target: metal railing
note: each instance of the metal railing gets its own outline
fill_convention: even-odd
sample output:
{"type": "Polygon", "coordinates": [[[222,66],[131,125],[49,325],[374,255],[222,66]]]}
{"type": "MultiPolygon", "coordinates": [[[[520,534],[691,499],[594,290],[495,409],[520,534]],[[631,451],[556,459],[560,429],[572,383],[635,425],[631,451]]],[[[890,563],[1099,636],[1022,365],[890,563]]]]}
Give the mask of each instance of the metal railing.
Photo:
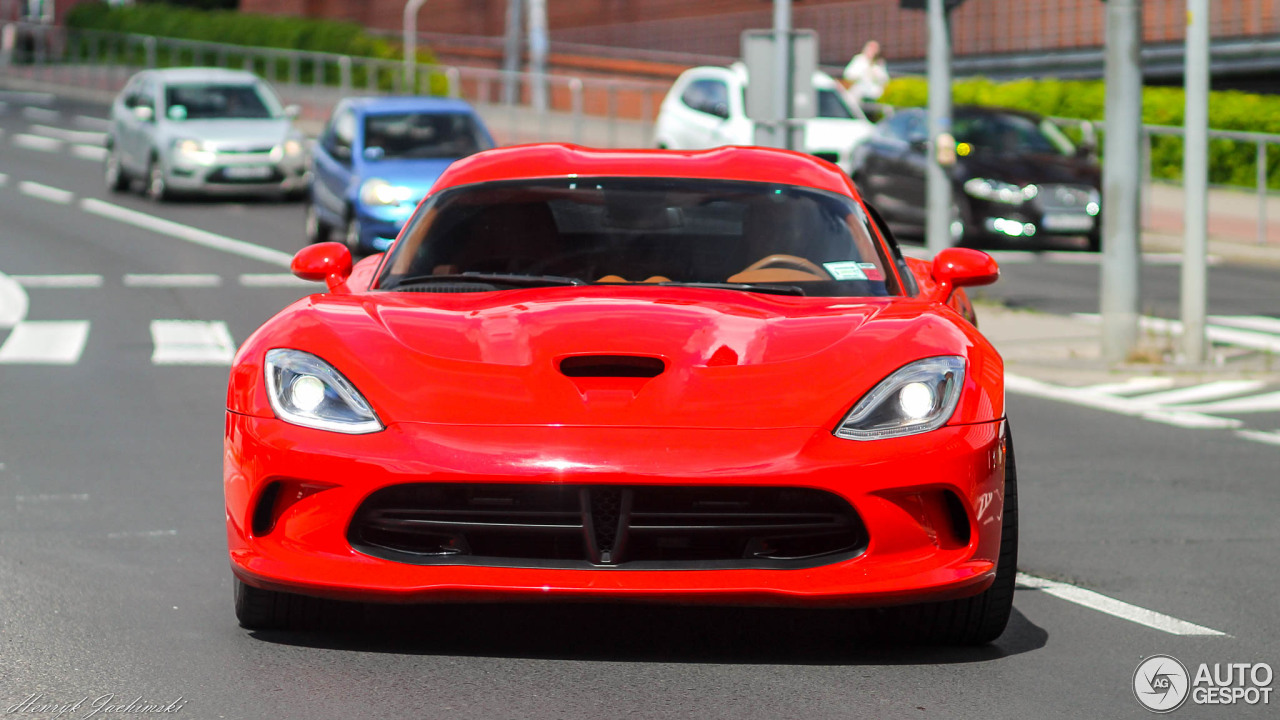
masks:
{"type": "Polygon", "coordinates": [[[652,125],[669,83],[515,72],[492,68],[418,64],[409,82],[402,61],[308,51],[257,47],[27,24],[21,24],[19,33],[25,41],[10,58],[0,58],[0,71],[13,72],[19,66],[38,79],[53,82],[61,80],[104,90],[118,90],[133,72],[143,68],[195,65],[249,70],[275,85],[289,101],[313,105],[313,115],[323,115],[339,97],[355,94],[433,94],[465,99],[476,106],[506,143],[551,140],[592,144],[646,146],[652,143],[652,125]],[[548,87],[547,104],[537,108],[531,102],[535,82],[548,87]]]}

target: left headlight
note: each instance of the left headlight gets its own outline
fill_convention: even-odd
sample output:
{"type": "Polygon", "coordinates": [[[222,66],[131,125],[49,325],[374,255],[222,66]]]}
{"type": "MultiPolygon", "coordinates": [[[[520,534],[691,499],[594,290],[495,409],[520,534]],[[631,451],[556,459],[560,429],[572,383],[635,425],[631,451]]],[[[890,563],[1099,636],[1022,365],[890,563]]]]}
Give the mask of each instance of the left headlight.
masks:
{"type": "Polygon", "coordinates": [[[213,164],[216,154],[212,148],[202,141],[190,138],[182,138],[174,141],[173,148],[176,159],[187,160],[199,164],[213,164]]]}
{"type": "Polygon", "coordinates": [[[959,356],[940,356],[915,361],[890,374],[857,402],[835,431],[837,437],[853,440],[872,440],[904,436],[931,431],[946,424],[957,407],[964,378],[965,360],[959,356]]]}
{"type": "Polygon", "coordinates": [[[312,354],[292,349],[273,349],[266,353],[265,378],[269,400],[276,416],[287,422],[307,427],[349,434],[367,434],[385,429],[368,403],[351,382],[325,361],[312,354]]]}
{"type": "Polygon", "coordinates": [[[361,201],[365,204],[371,206],[396,206],[409,200],[412,196],[412,188],[393,185],[380,178],[373,178],[364,182],[359,193],[361,201]]]}

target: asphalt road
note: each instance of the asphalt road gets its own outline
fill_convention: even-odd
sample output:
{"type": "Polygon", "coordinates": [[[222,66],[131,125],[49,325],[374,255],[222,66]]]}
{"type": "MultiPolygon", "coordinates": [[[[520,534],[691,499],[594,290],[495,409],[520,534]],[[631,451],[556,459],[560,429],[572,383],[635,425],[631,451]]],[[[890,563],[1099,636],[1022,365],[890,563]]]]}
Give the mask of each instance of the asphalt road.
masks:
{"type": "MultiPolygon", "coordinates": [[[[348,631],[324,634],[248,633],[235,625],[223,525],[220,454],[226,365],[165,364],[154,321],[189,321],[197,358],[216,356],[219,322],[235,343],[307,288],[261,286],[286,281],[280,264],[192,242],[193,233],[137,227],[101,202],[290,254],[302,245],[302,209],[273,202],[188,202],[162,205],[104,191],[97,162],[70,148],[14,138],[42,133],[32,125],[93,132],[102,107],[0,94],[0,273],[25,279],[29,320],[70,334],[63,364],[0,363],[0,703],[8,715],[39,717],[25,702],[86,704],[62,717],[87,717],[93,703],[178,702],[176,716],[190,718],[605,718],[792,718],[1147,717],[1130,690],[1135,669],[1145,656],[1167,653],[1187,664],[1280,662],[1280,620],[1276,616],[1280,448],[1012,394],[1009,399],[1021,473],[1023,571],[1225,633],[1213,636],[1173,635],[1039,589],[1019,589],[1009,630],[985,649],[940,649],[871,641],[838,612],[582,605],[431,607],[371,611],[348,631]]],[[[1032,305],[1072,311],[1096,266],[1046,264],[1009,265],[1001,292],[1032,305]]],[[[1276,309],[1249,302],[1245,282],[1274,283],[1276,277],[1255,269],[1218,267],[1210,283],[1236,285],[1210,312],[1264,314],[1276,309]]],[[[1269,706],[1182,707],[1177,717],[1274,717],[1278,698],[1269,706]]]]}

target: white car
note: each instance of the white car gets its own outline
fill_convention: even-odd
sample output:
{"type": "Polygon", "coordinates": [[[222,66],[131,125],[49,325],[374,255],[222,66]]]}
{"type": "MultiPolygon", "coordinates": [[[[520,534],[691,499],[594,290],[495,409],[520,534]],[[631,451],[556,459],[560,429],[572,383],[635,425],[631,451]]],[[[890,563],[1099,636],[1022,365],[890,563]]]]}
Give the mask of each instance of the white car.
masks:
{"type": "MultiPolygon", "coordinates": [[[[682,73],[664,99],[657,120],[654,140],[657,147],[673,149],[703,149],[728,145],[754,145],[755,122],[746,115],[745,89],[748,83],[747,69],[743,63],[736,63],[728,68],[711,66],[695,67],[682,73]]],[[[834,163],[847,173],[852,169],[851,158],[853,148],[874,133],[874,126],[856,105],[847,102],[842,90],[829,75],[817,71],[813,78],[818,100],[818,116],[805,121],[805,141],[803,151],[834,163]]]]}

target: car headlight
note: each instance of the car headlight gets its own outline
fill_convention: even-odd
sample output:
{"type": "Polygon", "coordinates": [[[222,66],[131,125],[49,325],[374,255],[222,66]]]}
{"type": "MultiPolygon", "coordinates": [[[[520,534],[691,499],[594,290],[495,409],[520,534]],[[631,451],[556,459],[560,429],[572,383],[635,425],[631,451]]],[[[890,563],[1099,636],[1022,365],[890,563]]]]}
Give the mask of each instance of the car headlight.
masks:
{"type": "Polygon", "coordinates": [[[1033,184],[1022,186],[985,178],[974,178],[965,182],[963,186],[966,193],[980,199],[1014,205],[1019,205],[1034,198],[1038,195],[1039,189],[1037,185],[1033,184]]]}
{"type": "Polygon", "coordinates": [[[411,188],[393,185],[380,178],[373,178],[364,182],[360,190],[360,199],[364,204],[374,206],[393,206],[398,205],[410,199],[412,192],[411,188]]]}
{"type": "Polygon", "coordinates": [[[199,164],[211,164],[215,158],[215,151],[200,140],[186,138],[175,140],[173,146],[175,158],[199,164]]]}
{"type": "Polygon", "coordinates": [[[349,434],[362,434],[380,431],[384,428],[365,399],[354,386],[333,367],[315,355],[293,349],[273,349],[266,353],[265,376],[270,403],[277,417],[287,422],[307,427],[349,434]]]}
{"type": "Polygon", "coordinates": [[[931,431],[946,424],[957,407],[964,378],[965,359],[958,356],[941,356],[922,359],[906,365],[888,376],[857,402],[835,431],[837,437],[854,440],[872,440],[909,435],[931,431]]]}

